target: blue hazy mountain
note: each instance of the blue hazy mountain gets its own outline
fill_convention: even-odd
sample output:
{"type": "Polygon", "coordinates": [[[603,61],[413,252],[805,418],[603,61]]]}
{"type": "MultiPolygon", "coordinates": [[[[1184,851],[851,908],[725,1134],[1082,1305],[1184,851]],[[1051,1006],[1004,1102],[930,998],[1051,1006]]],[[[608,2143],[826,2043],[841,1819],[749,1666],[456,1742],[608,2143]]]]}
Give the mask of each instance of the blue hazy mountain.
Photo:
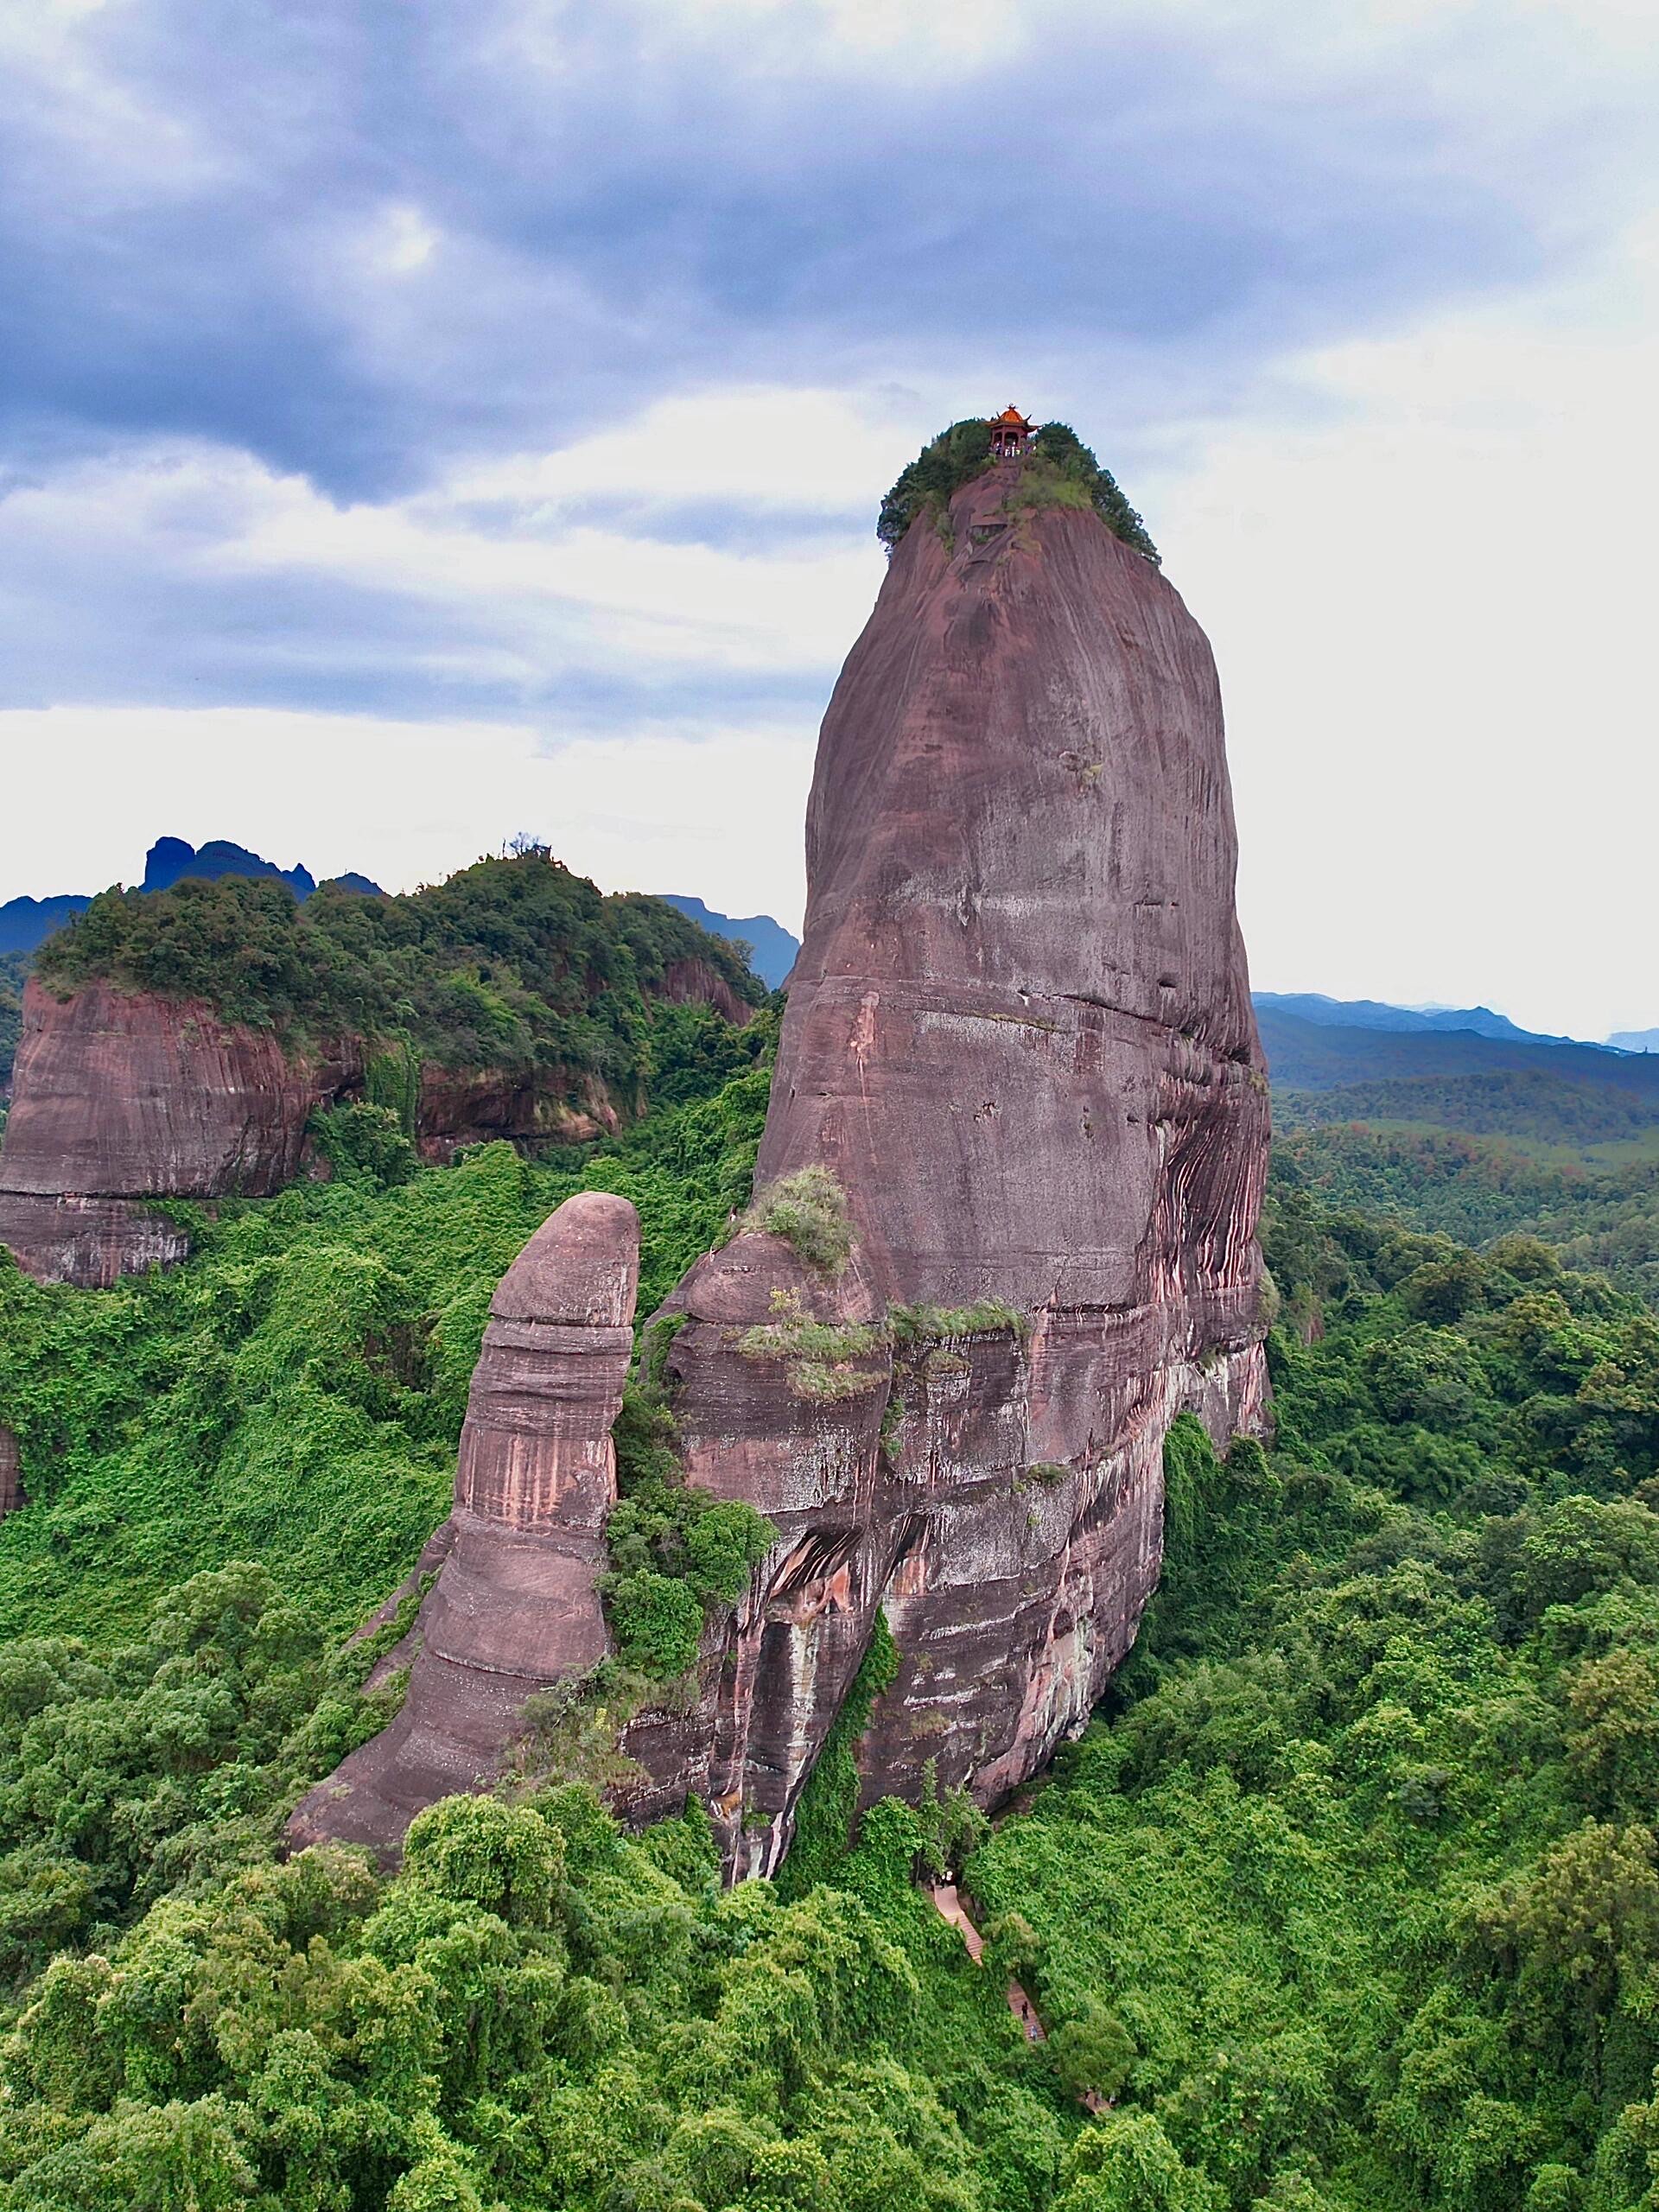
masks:
{"type": "Polygon", "coordinates": [[[658,894],[668,904],[714,935],[749,947],[753,969],[772,989],[782,986],[800,949],[799,940],[768,914],[734,918],[709,908],[701,899],[685,894],[658,894]]]}
{"type": "MultiPolygon", "coordinates": [[[[162,836],[149,849],[141,888],[146,891],[163,890],[186,878],[213,880],[229,875],[274,879],[284,883],[298,899],[308,898],[317,887],[316,879],[302,864],[286,870],[230,840],[211,840],[199,849],[177,837],[162,836]]],[[[65,893],[40,899],[19,897],[0,905],[0,954],[31,951],[91,902],[92,893],[65,893]]],[[[349,891],[383,896],[380,887],[354,871],[330,880],[349,891]]]]}
{"type": "Polygon", "coordinates": [[[1291,994],[1258,992],[1252,995],[1258,1010],[1269,1009],[1319,1026],[1405,1033],[1467,1032],[1491,1038],[1567,1044],[1574,1040],[1526,1031],[1504,1016],[1484,1006],[1463,1009],[1407,1007],[1371,1001],[1344,1001],[1317,993],[1291,994]]]}
{"type": "Polygon", "coordinates": [[[315,879],[302,864],[285,870],[240,845],[226,840],[211,840],[198,849],[179,837],[162,836],[149,850],[141,888],[147,892],[165,890],[186,878],[210,880],[230,875],[280,880],[302,901],[316,889],[315,879]]]}
{"type": "Polygon", "coordinates": [[[1605,1040],[1606,1046],[1612,1050],[1637,1054],[1659,1053],[1659,1027],[1643,1030],[1612,1033],[1605,1040]]]}
{"type": "Polygon", "coordinates": [[[20,897],[0,905],[0,955],[29,952],[90,903],[90,894],[67,893],[42,898],[20,897]]]}
{"type": "Polygon", "coordinates": [[[1521,1033],[1490,1035],[1467,1028],[1366,1027],[1294,1013],[1278,995],[1260,995],[1257,1018],[1273,1086],[1274,1125],[1281,1135],[1298,1127],[1345,1122],[1427,1124],[1475,1134],[1538,1139],[1553,1143],[1588,1144],[1636,1139],[1659,1122],[1659,1052],[1646,1054],[1521,1033]]]}
{"type": "MultiPolygon", "coordinates": [[[[228,875],[276,879],[284,882],[302,901],[318,887],[317,880],[302,863],[286,871],[234,842],[213,839],[200,848],[193,848],[184,840],[164,836],[149,849],[142,888],[147,891],[166,889],[184,878],[213,880],[228,875]]],[[[365,895],[385,896],[381,887],[359,872],[349,872],[327,880],[341,888],[365,895]]]]}

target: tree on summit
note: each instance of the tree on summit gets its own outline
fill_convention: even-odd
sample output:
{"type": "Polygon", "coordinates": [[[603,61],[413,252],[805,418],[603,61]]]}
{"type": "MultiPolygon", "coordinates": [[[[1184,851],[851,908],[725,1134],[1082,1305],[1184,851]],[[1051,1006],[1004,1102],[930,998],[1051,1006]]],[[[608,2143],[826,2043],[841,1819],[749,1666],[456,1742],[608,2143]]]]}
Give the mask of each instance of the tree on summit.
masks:
{"type": "Polygon", "coordinates": [[[1031,436],[1031,425],[1011,407],[994,419],[963,418],[934,437],[901,474],[881,502],[876,535],[891,551],[924,509],[941,517],[956,491],[1003,458],[1019,455],[1032,490],[1058,494],[1054,503],[1090,506],[1122,541],[1157,565],[1160,558],[1142,520],[1111,476],[1070,426],[1058,421],[1044,424],[1031,436]]]}

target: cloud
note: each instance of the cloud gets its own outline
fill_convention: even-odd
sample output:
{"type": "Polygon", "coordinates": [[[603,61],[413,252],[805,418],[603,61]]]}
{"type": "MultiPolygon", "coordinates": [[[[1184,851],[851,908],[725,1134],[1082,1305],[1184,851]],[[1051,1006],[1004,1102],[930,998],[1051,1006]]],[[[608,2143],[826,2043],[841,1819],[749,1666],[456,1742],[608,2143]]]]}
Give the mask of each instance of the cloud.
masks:
{"type": "Polygon", "coordinates": [[[58,708],[0,711],[0,753],[8,762],[8,805],[0,817],[0,883],[50,890],[89,890],[142,878],[144,848],[159,834],[233,837],[288,865],[300,859],[319,876],[357,868],[394,890],[438,879],[523,830],[548,842],[567,863],[610,889],[677,890],[718,887],[740,912],[768,911],[798,926],[804,892],[801,830],[814,750],[810,728],[614,728],[605,736],[550,744],[537,728],[501,723],[404,722],[372,715],[244,709],[58,708]],[[96,810],[66,808],[61,763],[73,760],[75,788],[98,793],[96,810]]]}
{"type": "Polygon", "coordinates": [[[995,359],[1060,402],[1088,376],[1141,417],[1169,381],[1209,405],[1235,398],[1262,364],[1286,349],[1537,268],[1586,177],[1602,177],[1640,111],[1640,85],[1582,58],[1597,42],[1544,10],[1357,10],[1347,33],[1308,35],[1305,10],[1045,4],[931,12],[914,6],[442,5],[429,0],[202,10],[180,0],[114,0],[102,7],[47,10],[10,30],[0,245],[7,268],[0,419],[37,451],[116,436],[208,436],[346,497],[404,489],[459,453],[558,448],[666,394],[710,383],[855,385],[995,359]],[[1552,102],[1522,96],[1554,68],[1552,102]]]}
{"type": "Polygon", "coordinates": [[[145,442],[16,480],[0,501],[0,572],[13,586],[0,603],[0,656],[14,703],[217,701],[346,706],[411,717],[542,712],[555,730],[671,709],[692,720],[717,698],[740,722],[797,709],[810,727],[848,641],[867,614],[883,568],[868,523],[874,493],[914,447],[915,433],[847,397],[760,390],[678,398],[561,454],[520,454],[470,464],[401,499],[331,500],[301,474],[280,475],[247,453],[197,442],[145,442]],[[755,448],[721,468],[741,423],[751,426],[755,448]],[[798,442],[817,456],[797,474],[777,467],[798,442]]]}
{"type": "Polygon", "coordinates": [[[1649,912],[1659,738],[1651,677],[1652,515],[1659,505],[1659,453],[1650,435],[1651,395],[1659,382],[1659,223],[1638,226],[1573,284],[1312,354],[1294,367],[1276,417],[1193,428],[1176,472],[1154,486],[1182,590],[1211,632],[1223,676],[1241,836],[1241,904],[1255,980],[1264,987],[1464,1005],[1484,999],[1535,1027],[1587,1035],[1650,1024],[1659,1006],[1649,912]]]}

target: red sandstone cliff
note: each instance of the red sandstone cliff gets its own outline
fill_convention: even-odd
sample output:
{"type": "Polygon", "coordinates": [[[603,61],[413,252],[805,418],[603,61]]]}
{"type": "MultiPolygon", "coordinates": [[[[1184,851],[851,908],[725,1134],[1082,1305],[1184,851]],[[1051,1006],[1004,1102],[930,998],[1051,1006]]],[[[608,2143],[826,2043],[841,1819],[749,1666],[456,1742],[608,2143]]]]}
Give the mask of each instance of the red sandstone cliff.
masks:
{"type": "MultiPolygon", "coordinates": [[[[981,477],[952,501],[947,537],[923,520],[906,537],[825,716],[808,821],[809,900],[757,1180],[825,1167],[842,1188],[857,1240],[844,1268],[815,1269],[778,1236],[750,1230],[696,1264],[669,1303],[681,1322],[666,1361],[688,1479],[766,1512],[780,1534],[743,1603],[708,1632],[692,1699],[635,1721],[626,1746],[645,1771],[634,1812],[669,1810],[692,1792],[710,1807],[731,1868],[767,1872],[785,1850],[799,1796],[882,1609],[901,1656],[859,1751],[865,1796],[916,1789],[925,1761],[991,1803],[1038,1769],[1082,1721],[1128,1647],[1160,1564],[1163,1436],[1179,1409],[1198,1411],[1219,1441],[1264,1415],[1255,1222],[1266,1161],[1267,1098],[1233,906],[1235,845],[1217,686],[1207,643],[1169,583],[1087,511],[1020,512],[1017,465],[981,477]],[[848,1332],[827,1367],[792,1357],[784,1313],[848,1332]]],[[[378,1791],[397,1816],[349,1831],[393,1847],[423,1783],[391,1745],[378,1791]]],[[[514,1670],[548,1680],[562,1665],[560,1641],[528,1615],[511,1632],[514,1670]]],[[[493,1663],[454,1635],[445,1661],[461,1671],[493,1663]]],[[[519,1604],[505,1581],[495,1595],[505,1618],[519,1604]]],[[[333,1832],[325,1805],[305,1833],[333,1832]]]]}
{"type": "Polygon", "coordinates": [[[819,1291],[820,1311],[856,1323],[892,1303],[958,1311],[988,1300],[1019,1311],[1019,1328],[933,1323],[901,1342],[880,1386],[828,1405],[796,1402],[736,1346],[732,1323],[764,1319],[772,1286],[799,1271],[772,1238],[746,1238],[699,1263],[670,1304],[687,1315],[667,1362],[690,1479],[766,1511],[782,1537],[689,1719],[649,1718],[629,1740],[653,1778],[645,1808],[671,1805],[690,1782],[715,1808],[735,1862],[769,1869],[785,1847],[799,1791],[882,1605],[901,1657],[860,1752],[866,1796],[912,1789],[926,1760],[990,1803],[1038,1769],[1085,1716],[1128,1648],[1160,1564],[1162,1438],[1178,1410],[1197,1410],[1219,1440],[1263,1418],[1255,1224],[1266,1163],[1268,1109],[1233,900],[1236,850],[1217,683],[1207,642],[1167,581],[1085,511],[1006,512],[1022,480],[1005,467],[957,493],[944,537],[925,520],[908,532],[825,716],[807,823],[810,899],[756,1182],[827,1165],[842,1185],[858,1236],[854,1265],[819,1291]]]}
{"type": "Polygon", "coordinates": [[[350,1046],[331,1056],[289,1056],[273,1035],[223,1022],[204,1001],[162,1000],[94,982],[61,1001],[33,979],[27,986],[9,1120],[0,1153],[0,1237],[27,1271],[43,1280],[102,1286],[137,1268],[182,1257],[187,1240],[177,1228],[144,1206],[146,1198],[268,1195],[298,1173],[308,1115],[361,1073],[360,1055],[350,1046]]]}
{"type": "MultiPolygon", "coordinates": [[[[27,987],[9,1121],[0,1154],[0,1238],[27,1272],[42,1281],[105,1287],[122,1275],[181,1259],[188,1246],[184,1232],[144,1202],[168,1196],[201,1199],[274,1194],[302,1171],[308,1121],[315,1109],[360,1094],[365,1055],[361,1039],[346,1036],[319,1052],[287,1050],[274,1033],[225,1021],[203,1001],[172,1000],[93,982],[61,999],[32,979],[27,987]]],[[[502,1138],[522,1142],[581,1142],[616,1130],[621,1117],[601,1079],[557,1068],[452,1070],[428,1063],[422,1066],[414,1132],[424,1158],[446,1160],[462,1145],[502,1138]]],[[[683,958],[668,968],[657,995],[677,1002],[704,1001],[736,1025],[754,1014],[710,963],[683,958]]]]}

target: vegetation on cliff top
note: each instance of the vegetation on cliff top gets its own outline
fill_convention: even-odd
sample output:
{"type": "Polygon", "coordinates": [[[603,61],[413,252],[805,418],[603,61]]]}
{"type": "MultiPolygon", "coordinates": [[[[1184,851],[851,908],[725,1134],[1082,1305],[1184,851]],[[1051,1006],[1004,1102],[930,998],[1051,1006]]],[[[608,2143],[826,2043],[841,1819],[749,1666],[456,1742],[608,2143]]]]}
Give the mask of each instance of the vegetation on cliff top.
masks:
{"type": "MultiPolygon", "coordinates": [[[[1071,505],[1093,510],[1119,538],[1156,564],[1160,557],[1142,522],[1112,477],[1068,425],[1056,422],[1041,426],[1024,461],[1020,496],[1033,504],[1071,505]]],[[[978,418],[965,418],[938,435],[901,473],[881,502],[876,534],[891,550],[919,514],[928,512],[941,519],[954,493],[992,465],[989,423],[978,418]]]]}
{"type": "Polygon", "coordinates": [[[369,897],[325,886],[302,905],[278,882],[238,877],[184,880],[163,893],[106,892],[39,950],[35,965],[43,982],[63,994],[99,977],[128,989],[207,1001],[226,1020],[272,1029],[297,1043],[349,1035],[405,1042],[413,1056],[451,1069],[563,1070],[594,1075],[624,1098],[652,1069],[652,998],[677,963],[700,962],[746,1004],[760,1005],[767,994],[737,953],[659,900],[639,894],[606,896],[537,848],[509,857],[483,860],[441,883],[397,898],[369,897]]]}

